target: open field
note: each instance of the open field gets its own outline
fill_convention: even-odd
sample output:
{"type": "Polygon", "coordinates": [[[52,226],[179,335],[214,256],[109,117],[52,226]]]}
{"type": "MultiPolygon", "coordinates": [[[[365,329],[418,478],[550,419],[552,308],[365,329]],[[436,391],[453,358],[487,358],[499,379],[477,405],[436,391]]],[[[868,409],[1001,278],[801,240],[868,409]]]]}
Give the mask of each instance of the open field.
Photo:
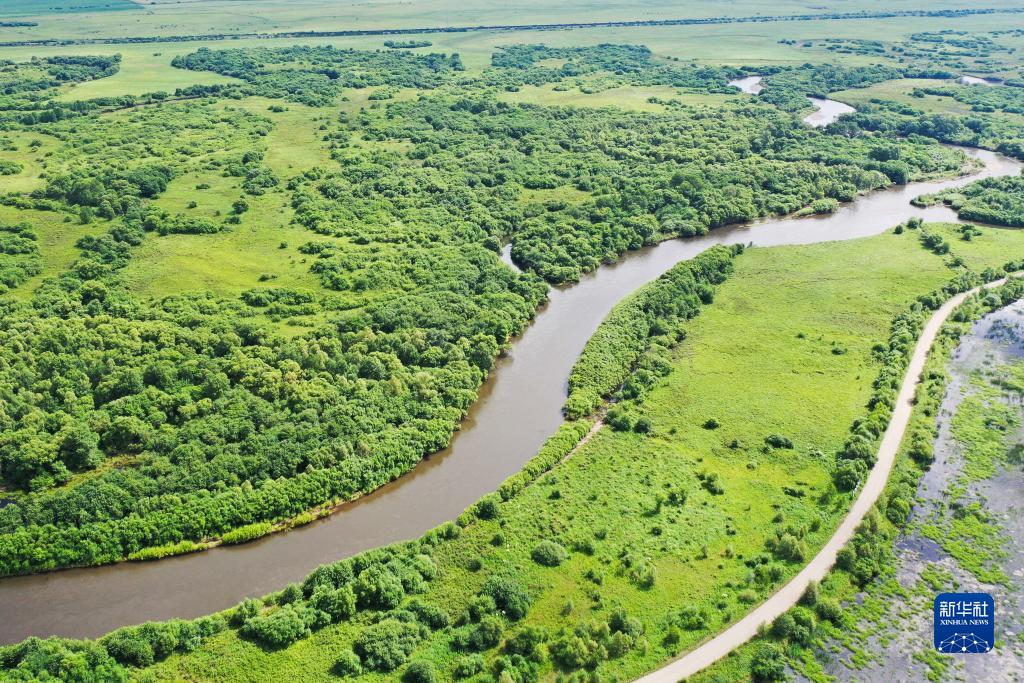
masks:
{"type": "MultiPolygon", "coordinates": [[[[272,277],[275,286],[322,290],[297,247],[309,237],[304,227],[291,225],[293,215],[286,192],[276,190],[248,200],[253,207],[232,230],[215,235],[170,235],[146,241],[124,273],[133,291],[148,297],[198,290],[210,290],[221,295],[236,295],[272,277]]],[[[266,165],[283,178],[289,178],[313,167],[329,163],[329,154],[320,139],[319,120],[333,110],[317,110],[298,104],[289,104],[286,112],[272,112],[268,110],[273,101],[265,98],[251,98],[226,105],[270,118],[274,127],[266,138],[268,152],[265,158],[266,165]]],[[[159,206],[171,212],[212,218],[230,214],[232,202],[243,196],[240,180],[209,171],[197,171],[174,179],[158,202],[159,206]],[[196,185],[208,185],[209,189],[197,190],[196,185]]]]}
{"type": "MultiPolygon", "coordinates": [[[[458,52],[469,69],[483,69],[489,62],[491,52],[503,45],[542,43],[555,46],[612,43],[646,44],[658,55],[718,64],[793,64],[834,61],[835,55],[817,45],[807,48],[779,43],[780,39],[797,41],[827,38],[876,39],[882,30],[890,40],[922,31],[963,30],[984,31],[1006,28],[1006,18],[999,15],[980,15],[961,18],[928,17],[851,20],[839,22],[800,21],[733,25],[650,27],[612,27],[533,31],[486,31],[466,33],[407,35],[403,39],[424,39],[433,44],[418,51],[458,52]]],[[[77,86],[74,97],[140,93],[200,83],[224,82],[223,78],[207,73],[183,73],[169,67],[172,57],[200,48],[305,45],[331,45],[361,49],[381,49],[387,36],[291,38],[258,40],[196,41],[181,43],[101,45],[74,45],[59,47],[0,47],[0,58],[22,60],[30,57],[63,54],[122,54],[122,72],[110,78],[77,86]]],[[[878,62],[877,58],[853,54],[842,57],[846,64],[866,64],[878,62]]],[[[108,21],[107,17],[124,17],[123,12],[106,13],[100,22],[108,21]]],[[[1024,44],[1023,38],[1006,37],[1007,44],[1024,44]]],[[[0,39],[10,32],[26,29],[0,29],[0,39]]],[[[835,5],[849,9],[850,2],[839,2],[835,5]]],[[[318,22],[314,30],[324,30],[324,25],[318,22]]]]}
{"type": "MultiPolygon", "coordinates": [[[[765,0],[743,0],[726,5],[689,3],[683,6],[671,0],[615,2],[607,0],[576,0],[555,6],[535,0],[523,0],[498,7],[483,0],[457,4],[449,0],[428,0],[412,4],[381,1],[362,3],[350,1],[325,5],[314,0],[289,1],[277,0],[192,0],[174,3],[120,0],[101,3],[83,0],[65,3],[64,11],[39,15],[36,2],[15,0],[0,10],[0,18],[39,22],[39,26],[1,29],[0,36],[4,40],[93,37],[334,30],[373,30],[377,29],[580,22],[655,20],[731,16],[811,14],[893,10],[892,5],[877,1],[828,0],[811,6],[796,0],[769,2],[765,0]]],[[[899,10],[936,9],[935,4],[916,0],[899,4],[899,10]]],[[[983,6],[996,8],[1016,6],[1007,0],[991,0],[983,6]]]]}
{"type": "Polygon", "coordinates": [[[990,226],[976,227],[980,234],[972,236],[970,240],[963,239],[963,232],[955,224],[928,224],[927,229],[942,236],[950,245],[950,253],[955,257],[962,259],[968,268],[978,272],[1007,255],[1019,254],[1021,229],[990,226]]]}
{"type": "MultiPolygon", "coordinates": [[[[928,113],[963,115],[972,115],[971,106],[948,97],[925,94],[918,98],[909,94],[916,88],[923,88],[948,84],[948,81],[929,79],[899,79],[876,84],[865,88],[840,91],[830,94],[831,98],[854,106],[867,103],[874,99],[889,100],[916,108],[928,113]]],[[[1000,116],[1006,121],[1018,125],[1024,125],[1024,115],[1004,113],[1000,116]]]]}
{"type": "Polygon", "coordinates": [[[1013,633],[1020,622],[1012,607],[1022,600],[1020,586],[1008,576],[1019,569],[1024,557],[1014,545],[1021,532],[1008,510],[1008,492],[1020,489],[1021,475],[1012,458],[1020,438],[1019,385],[1014,382],[1021,374],[1019,325],[1021,302],[1000,308],[1021,293],[1018,285],[1015,293],[982,305],[976,300],[964,305],[962,319],[969,321],[997,309],[978,323],[948,322],[929,359],[908,432],[885,493],[854,542],[858,556],[875,554],[876,574],[865,573],[845,559],[821,583],[813,598],[791,611],[789,622],[781,617],[769,632],[692,679],[700,683],[745,677],[757,661],[778,662],[785,651],[797,672],[811,681],[870,680],[893,668],[910,677],[930,680],[1014,678],[1020,670],[1020,645],[1013,633]],[[991,592],[1009,614],[996,628],[995,650],[984,657],[969,659],[939,654],[919,646],[931,636],[934,596],[952,586],[963,592],[991,592]],[[814,614],[810,639],[778,626],[814,614]],[[842,603],[844,613],[826,619],[842,603]],[[927,444],[922,461],[921,435],[927,444]]]}
{"type": "Polygon", "coordinates": [[[608,88],[597,92],[585,92],[577,88],[565,90],[557,90],[549,86],[526,86],[514,93],[502,93],[498,99],[507,102],[537,104],[550,106],[614,107],[637,111],[664,111],[664,106],[647,100],[654,98],[665,100],[677,100],[686,104],[714,106],[727,101],[735,101],[738,96],[724,95],[699,95],[682,93],[677,89],[665,86],[643,87],[629,86],[608,88]]]}
{"type": "MultiPolygon", "coordinates": [[[[173,45],[135,46],[129,51],[121,47],[114,51],[124,57],[120,71],[112,77],[91,81],[65,89],[58,100],[67,102],[84,99],[124,95],[138,95],[161,91],[172,93],[178,88],[194,85],[211,85],[232,82],[231,78],[215,74],[190,72],[170,67],[170,62],[176,55],[190,52],[195,48],[182,44],[173,45]]],[[[89,54],[96,54],[96,50],[85,50],[89,54]]],[[[108,53],[107,49],[100,52],[108,53]]]]}

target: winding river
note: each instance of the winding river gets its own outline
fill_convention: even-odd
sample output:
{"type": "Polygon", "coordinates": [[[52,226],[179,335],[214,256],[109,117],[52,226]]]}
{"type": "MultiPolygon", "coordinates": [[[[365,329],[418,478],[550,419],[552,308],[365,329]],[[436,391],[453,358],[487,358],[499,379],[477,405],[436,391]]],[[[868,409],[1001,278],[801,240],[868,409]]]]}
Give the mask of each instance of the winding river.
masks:
{"type": "MultiPolygon", "coordinates": [[[[807,98],[815,108],[814,112],[804,118],[804,122],[814,127],[823,127],[835,121],[842,115],[856,111],[852,106],[833,100],[811,97],[807,98]]],[[[730,81],[728,85],[735,87],[747,94],[756,95],[763,91],[762,76],[754,75],[730,81]]]]}
{"type": "Polygon", "coordinates": [[[0,580],[0,642],[15,642],[33,634],[91,638],[126,624],[177,617],[191,618],[231,606],[246,597],[263,595],[302,578],[316,566],[372,548],[415,537],[450,519],[522,467],[559,425],[569,372],[585,343],[616,302],[676,264],[718,244],[748,243],[759,246],[795,245],[857,238],[877,234],[914,215],[929,220],[955,220],[955,213],[942,206],[919,209],[908,204],[912,197],[964,184],[978,177],[1017,174],[1023,165],[987,151],[967,150],[985,165],[980,174],[951,180],[919,183],[871,193],[825,217],[771,219],[717,229],[702,237],[672,240],[624,255],[620,261],[583,277],[577,285],[552,289],[549,302],[497,366],[449,448],[428,458],[404,477],[344,507],[331,517],[251,543],[146,563],[125,563],[0,580]]]}

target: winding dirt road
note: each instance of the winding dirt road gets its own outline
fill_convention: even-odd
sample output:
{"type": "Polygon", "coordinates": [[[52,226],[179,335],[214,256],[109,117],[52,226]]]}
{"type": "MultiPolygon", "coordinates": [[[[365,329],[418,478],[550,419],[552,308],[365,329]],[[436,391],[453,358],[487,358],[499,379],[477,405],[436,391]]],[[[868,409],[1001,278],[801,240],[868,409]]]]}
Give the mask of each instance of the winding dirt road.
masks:
{"type": "Polygon", "coordinates": [[[953,297],[935,312],[926,324],[916,345],[901,386],[891,419],[881,441],[876,462],[853,505],[829,541],[804,569],[777,592],[743,618],[721,633],[663,667],[638,679],[638,683],[675,683],[700,671],[721,659],[754,637],[762,624],[769,623],[794,606],[812,581],[820,581],[833,567],[839,550],[845,546],[867,513],[873,506],[886,486],[896,455],[911,417],[914,395],[930,349],[943,324],[956,307],[976,292],[1004,284],[1006,277],[953,297]]]}

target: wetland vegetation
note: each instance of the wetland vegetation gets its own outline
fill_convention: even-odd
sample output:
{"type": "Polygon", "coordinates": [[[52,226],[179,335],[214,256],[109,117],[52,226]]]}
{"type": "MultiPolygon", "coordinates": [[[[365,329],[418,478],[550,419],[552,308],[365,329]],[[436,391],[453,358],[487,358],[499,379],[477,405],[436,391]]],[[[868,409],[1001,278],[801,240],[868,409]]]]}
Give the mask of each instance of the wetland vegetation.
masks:
{"type": "MultiPolygon", "coordinates": [[[[370,35],[313,43],[282,13],[289,39],[212,40],[234,32],[136,33],[117,46],[93,44],[70,29],[64,46],[0,51],[0,576],[162,558],[245,542],[315,521],[394,481],[446,447],[552,291],[664,241],[714,235],[734,225],[788,215],[809,223],[844,210],[868,192],[976,172],[980,166],[956,144],[1024,159],[1020,49],[1014,8],[947,14],[908,8],[922,24],[881,41],[837,16],[801,17],[785,3],[755,48],[731,36],[737,59],[676,52],[665,40],[731,23],[711,15],[652,25],[611,18],[610,37],[574,30],[370,35]],[[856,110],[818,129],[804,123],[811,97],[845,101],[856,110]],[[729,82],[761,75],[761,93],[741,94],[729,82]],[[137,76],[145,59],[158,62],[151,90],[137,76]],[[961,85],[967,73],[992,77],[994,85],[961,85]]],[[[1019,175],[963,182],[917,199],[921,208],[976,225],[912,219],[872,238],[774,247],[717,246],[675,265],[618,303],[588,342],[568,378],[564,424],[521,471],[449,523],[412,540],[327,564],[272,594],[205,617],[128,626],[91,641],[39,637],[0,647],[0,669],[13,680],[232,680],[589,681],[634,679],[722,630],[780,588],[827,542],[870,469],[923,321],[950,296],[1023,268],[1024,203],[1019,175]]],[[[845,606],[892,579],[895,541],[911,516],[917,482],[930,464],[947,354],[971,321],[1020,297],[1019,280],[967,303],[938,342],[920,391],[913,426],[885,495],[821,586],[754,641],[700,677],[778,680],[793,672],[825,681],[820,648],[855,628],[845,606]]],[[[975,576],[992,579],[990,558],[977,558],[984,503],[971,502],[968,513],[923,529],[975,576]]],[[[12,11],[0,34],[41,38],[65,19],[12,11]]],[[[978,442],[978,407],[967,400],[956,418],[964,439],[978,442]]],[[[71,3],[70,14],[135,16],[135,8],[71,3]]]]}

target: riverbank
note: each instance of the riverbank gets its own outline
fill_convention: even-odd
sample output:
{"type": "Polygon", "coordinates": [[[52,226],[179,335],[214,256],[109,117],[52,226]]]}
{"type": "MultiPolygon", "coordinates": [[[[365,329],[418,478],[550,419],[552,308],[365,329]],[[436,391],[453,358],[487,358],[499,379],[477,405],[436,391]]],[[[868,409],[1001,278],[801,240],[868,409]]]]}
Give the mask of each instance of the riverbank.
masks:
{"type": "MultiPolygon", "coordinates": [[[[887,335],[891,317],[918,294],[948,280],[950,273],[942,260],[905,234],[832,244],[752,250],[737,260],[737,272],[721,286],[713,304],[687,326],[688,337],[676,351],[672,373],[646,396],[643,411],[654,427],[653,437],[604,429],[566,462],[502,505],[495,518],[473,521],[430,554],[440,571],[419,600],[444,607],[455,621],[487,578],[513,567],[533,598],[527,617],[508,629],[508,635],[529,626],[543,627],[554,638],[623,604],[644,629],[644,646],[600,665],[600,670],[621,677],[639,675],[748,610],[749,590],[759,596],[798,571],[803,563],[776,563],[783,576],[748,587],[746,561],[757,556],[780,527],[818,525],[805,539],[811,552],[825,542],[846,507],[840,498],[822,507],[817,498],[831,486],[831,458],[868,394],[873,376],[872,346],[887,335]],[[540,566],[530,556],[541,539],[555,540],[571,551],[559,567],[540,566]],[[675,611],[688,603],[708,620],[696,628],[673,627],[675,611]],[[792,440],[796,448],[761,450],[764,438],[776,432],[792,440]],[[675,508],[664,485],[686,487],[686,503],[675,508]],[[716,495],[703,484],[712,473],[723,492],[716,495]],[[624,559],[619,550],[644,547],[644,555],[624,559]],[[713,416],[721,424],[717,430],[703,427],[713,416]],[[791,496],[783,489],[802,482],[791,496]],[[654,585],[641,586],[647,571],[654,585]],[[765,385],[777,388],[769,397],[763,393],[765,385]]],[[[268,672],[310,680],[327,679],[335,658],[355,641],[369,622],[360,618],[325,628],[283,650],[268,650],[229,631],[215,637],[193,654],[173,656],[153,671],[160,677],[235,680],[268,672]]],[[[448,650],[453,635],[472,628],[472,623],[427,638],[414,656],[431,660],[439,669],[453,667],[462,655],[448,650]]],[[[385,680],[386,676],[372,673],[367,680],[385,680]]]]}
{"type": "Polygon", "coordinates": [[[952,211],[942,205],[919,210],[908,203],[913,197],[966,183],[976,178],[1017,173],[1021,164],[986,151],[968,150],[969,155],[985,164],[980,173],[951,180],[914,183],[868,194],[826,216],[772,219],[717,229],[705,236],[672,241],[626,254],[620,262],[584,276],[578,284],[552,290],[547,304],[482,386],[478,400],[447,449],[428,458],[407,475],[341,508],[336,515],[244,545],[228,546],[148,563],[130,563],[0,580],[0,642],[14,642],[33,634],[93,637],[126,624],[173,618],[191,618],[229,607],[244,598],[266,594],[304,576],[318,565],[376,547],[415,537],[453,518],[522,467],[561,423],[566,379],[583,347],[616,302],[683,259],[690,258],[717,244],[772,246],[845,240],[876,234],[914,215],[927,220],[956,220],[952,211]]]}

